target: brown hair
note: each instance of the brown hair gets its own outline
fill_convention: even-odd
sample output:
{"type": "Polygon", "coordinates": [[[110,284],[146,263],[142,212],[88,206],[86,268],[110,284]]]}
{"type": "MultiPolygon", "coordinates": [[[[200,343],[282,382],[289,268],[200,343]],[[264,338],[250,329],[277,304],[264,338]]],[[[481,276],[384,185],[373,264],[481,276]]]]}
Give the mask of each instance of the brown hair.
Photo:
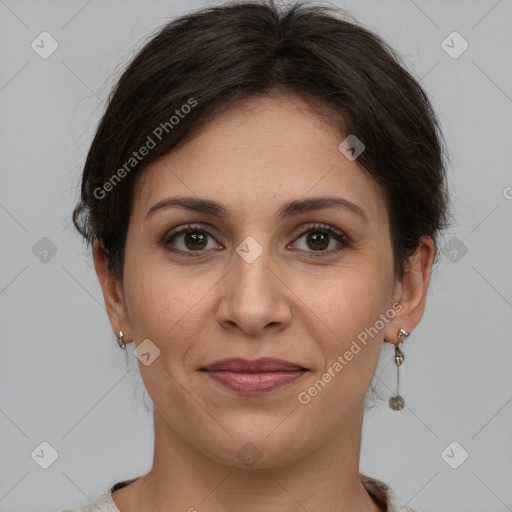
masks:
{"type": "Polygon", "coordinates": [[[449,195],[446,187],[444,142],[434,111],[425,92],[407,70],[396,53],[381,38],[354,22],[348,21],[345,11],[338,8],[301,3],[280,8],[271,0],[233,2],[221,6],[205,8],[172,20],[147,42],[128,65],[109,96],[107,106],[89,150],[84,167],[80,200],[73,213],[73,224],[89,243],[100,240],[109,256],[109,268],[122,283],[125,245],[134,184],[144,168],[182,143],[196,131],[240,100],[277,93],[296,95],[311,105],[324,105],[325,120],[345,135],[354,134],[366,145],[356,162],[381,185],[388,206],[396,274],[402,276],[421,236],[428,235],[436,242],[439,231],[446,226],[449,195]]]}

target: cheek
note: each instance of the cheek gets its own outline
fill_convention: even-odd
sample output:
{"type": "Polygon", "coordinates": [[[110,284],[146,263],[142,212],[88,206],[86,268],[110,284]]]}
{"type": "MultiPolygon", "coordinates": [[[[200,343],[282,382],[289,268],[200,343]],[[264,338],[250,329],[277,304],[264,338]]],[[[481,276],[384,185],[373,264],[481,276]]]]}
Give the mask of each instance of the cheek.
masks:
{"type": "MultiPolygon", "coordinates": [[[[167,282],[168,278],[161,273],[161,269],[140,245],[132,242],[129,232],[125,256],[125,270],[124,277],[127,309],[134,337],[137,343],[147,337],[159,346],[160,332],[162,323],[172,322],[172,318],[168,318],[168,312],[173,310],[172,283],[167,282]]],[[[167,326],[167,330],[173,325],[167,326]]]]}
{"type": "Polygon", "coordinates": [[[156,248],[152,253],[141,251],[137,253],[127,251],[125,263],[125,286],[128,312],[134,337],[138,341],[148,338],[159,347],[162,353],[169,350],[170,342],[172,338],[172,350],[175,355],[186,349],[190,339],[199,335],[201,324],[193,319],[201,315],[208,304],[208,292],[219,279],[205,271],[200,277],[192,266],[181,268],[167,261],[156,248]]]}
{"type": "Polygon", "coordinates": [[[363,403],[364,397],[373,378],[381,349],[384,329],[380,315],[384,313],[389,305],[388,296],[382,282],[376,282],[378,275],[354,273],[332,282],[320,298],[305,297],[305,301],[311,310],[309,314],[315,327],[310,327],[310,333],[315,339],[315,348],[318,352],[318,361],[323,362],[315,370],[315,376],[300,390],[303,394],[299,398],[300,403],[307,399],[313,404],[310,411],[329,411],[329,420],[325,423],[337,423],[350,416],[351,412],[363,403]]]}
{"type": "MultiPolygon", "coordinates": [[[[316,378],[308,384],[313,386],[301,390],[324,410],[332,411],[332,421],[340,421],[362,402],[373,377],[381,349],[386,323],[381,319],[391,306],[393,277],[392,257],[390,252],[389,258],[376,259],[375,255],[367,258],[360,255],[358,259],[339,268],[330,275],[316,281],[315,285],[301,287],[300,295],[310,311],[308,316],[311,320],[310,333],[316,340],[316,345],[323,367],[317,368],[316,378]],[[311,289],[322,290],[322,293],[312,293],[311,289]]],[[[389,320],[393,317],[389,315],[385,319],[389,320]]]]}
{"type": "Polygon", "coordinates": [[[348,263],[330,272],[307,279],[301,276],[297,279],[295,289],[302,302],[311,310],[315,314],[311,317],[316,319],[317,324],[324,324],[325,331],[331,335],[324,338],[332,340],[333,348],[343,347],[366,328],[374,324],[390,305],[393,289],[393,275],[391,259],[387,265],[382,265],[377,262],[361,258],[358,262],[354,256],[353,262],[348,263]]]}

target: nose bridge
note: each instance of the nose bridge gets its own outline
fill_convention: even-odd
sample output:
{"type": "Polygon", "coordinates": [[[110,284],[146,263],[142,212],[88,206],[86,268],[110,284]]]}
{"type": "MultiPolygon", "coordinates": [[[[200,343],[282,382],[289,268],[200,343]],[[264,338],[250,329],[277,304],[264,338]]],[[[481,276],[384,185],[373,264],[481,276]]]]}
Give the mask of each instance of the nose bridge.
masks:
{"type": "Polygon", "coordinates": [[[254,300],[264,300],[263,294],[271,296],[273,288],[271,281],[273,280],[273,274],[270,267],[271,261],[271,254],[268,245],[264,248],[254,237],[248,236],[240,243],[236,249],[236,255],[234,258],[234,266],[233,284],[236,292],[249,296],[255,294],[254,300]]]}
{"type": "Polygon", "coordinates": [[[271,324],[277,326],[286,324],[290,319],[289,309],[272,266],[272,256],[270,250],[259,244],[253,237],[247,237],[238,246],[234,255],[232,271],[224,289],[218,313],[218,321],[226,327],[236,325],[243,330],[252,334],[256,334],[271,324]]]}

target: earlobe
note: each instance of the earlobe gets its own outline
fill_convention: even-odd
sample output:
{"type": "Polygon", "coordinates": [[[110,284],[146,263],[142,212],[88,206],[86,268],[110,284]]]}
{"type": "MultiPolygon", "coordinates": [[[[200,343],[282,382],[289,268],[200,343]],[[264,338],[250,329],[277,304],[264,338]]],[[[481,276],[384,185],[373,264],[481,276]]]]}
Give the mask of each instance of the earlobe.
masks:
{"type": "Polygon", "coordinates": [[[102,289],[106,310],[113,330],[117,338],[120,329],[124,332],[126,342],[132,339],[121,283],[113,276],[108,267],[109,257],[107,251],[105,250],[101,240],[96,240],[93,245],[93,258],[95,269],[102,289]]]}

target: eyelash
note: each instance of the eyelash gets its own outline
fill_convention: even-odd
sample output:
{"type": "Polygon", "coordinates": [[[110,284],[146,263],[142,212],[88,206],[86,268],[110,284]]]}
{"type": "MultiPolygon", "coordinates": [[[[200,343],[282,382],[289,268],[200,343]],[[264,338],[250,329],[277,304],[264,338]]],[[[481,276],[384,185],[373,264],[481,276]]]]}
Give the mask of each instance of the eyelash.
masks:
{"type": "MultiPolygon", "coordinates": [[[[343,233],[336,230],[328,224],[316,223],[315,224],[306,226],[297,234],[295,241],[305,234],[311,232],[321,232],[332,237],[340,243],[342,247],[337,249],[313,251],[308,251],[298,250],[301,252],[311,253],[310,257],[315,258],[319,258],[338,253],[347,248],[351,247],[351,241],[349,237],[343,233]]],[[[180,249],[171,249],[169,245],[173,239],[182,234],[199,232],[203,233],[212,238],[214,238],[208,231],[203,228],[189,224],[186,228],[183,228],[166,234],[162,240],[161,245],[171,252],[182,254],[186,257],[199,257],[204,255],[205,250],[191,251],[184,251],[180,249]]]]}

